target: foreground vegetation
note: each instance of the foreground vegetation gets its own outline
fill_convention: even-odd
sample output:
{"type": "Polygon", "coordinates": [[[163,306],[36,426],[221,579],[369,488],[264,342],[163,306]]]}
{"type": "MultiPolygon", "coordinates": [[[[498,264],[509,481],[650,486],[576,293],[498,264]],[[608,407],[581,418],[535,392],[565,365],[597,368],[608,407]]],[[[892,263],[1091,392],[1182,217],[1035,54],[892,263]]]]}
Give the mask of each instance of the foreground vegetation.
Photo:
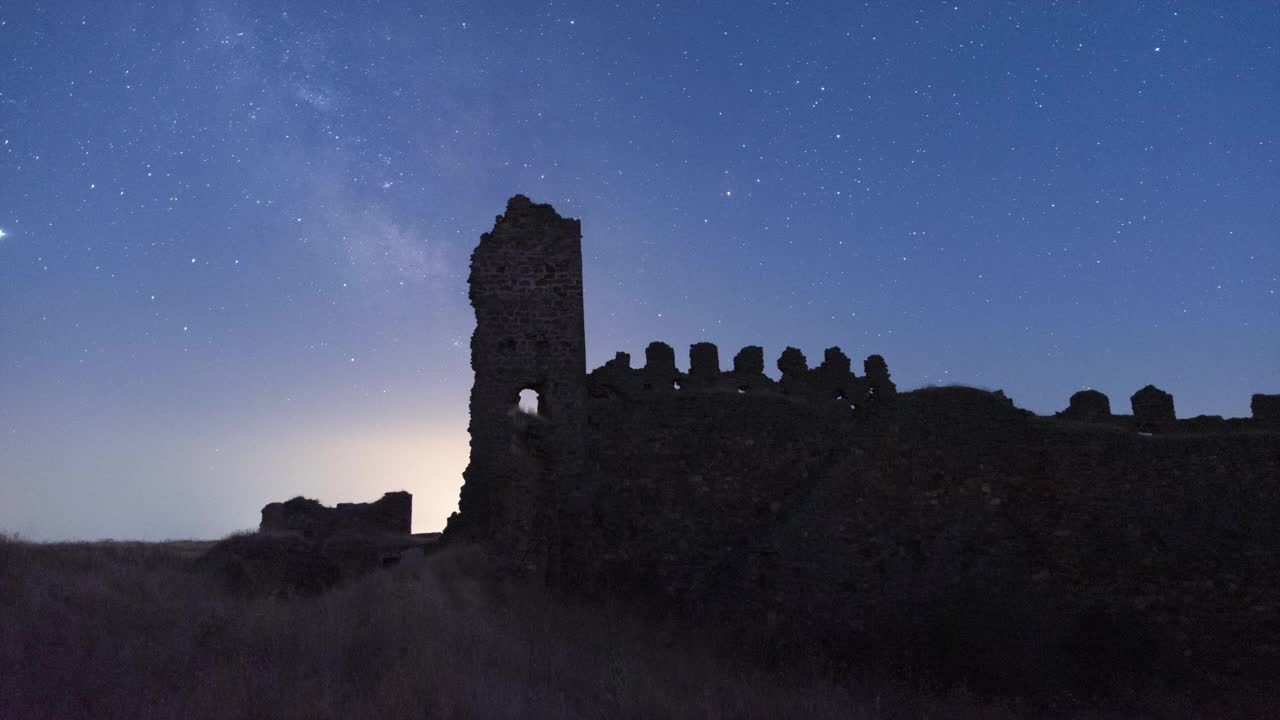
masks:
{"type": "MultiPolygon", "coordinates": [[[[105,543],[40,545],[0,538],[0,718],[670,718],[1006,718],[1044,715],[1045,709],[1014,700],[984,700],[960,691],[931,695],[880,683],[861,683],[805,667],[767,673],[749,658],[726,664],[671,624],[636,621],[619,609],[579,605],[541,589],[495,581],[479,552],[462,547],[414,558],[314,597],[284,597],[229,591],[224,579],[195,560],[207,543],[105,543]]],[[[1241,716],[1269,711],[1232,705],[1190,707],[1182,700],[1134,697],[1107,711],[1076,704],[1059,705],[1055,714],[1096,717],[1158,717],[1241,716]]]]}

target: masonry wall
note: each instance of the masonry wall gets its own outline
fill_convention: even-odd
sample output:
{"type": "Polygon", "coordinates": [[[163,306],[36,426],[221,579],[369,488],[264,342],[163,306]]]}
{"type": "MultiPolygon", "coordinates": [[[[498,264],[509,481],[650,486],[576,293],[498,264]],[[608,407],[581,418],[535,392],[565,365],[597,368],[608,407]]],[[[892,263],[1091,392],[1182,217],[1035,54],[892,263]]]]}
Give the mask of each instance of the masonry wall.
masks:
{"type": "Polygon", "coordinates": [[[470,284],[478,326],[472,339],[471,456],[457,513],[446,536],[481,540],[508,566],[587,594],[608,595],[705,620],[730,635],[783,648],[819,648],[831,658],[920,665],[910,652],[953,653],[960,668],[973,657],[985,668],[1049,678],[1118,667],[1113,655],[1161,672],[1280,672],[1280,468],[1280,437],[1271,396],[1254,397],[1254,419],[1173,418],[1173,397],[1151,386],[1133,395],[1134,416],[1111,414],[1109,399],[1097,392],[1078,393],[1060,416],[1045,419],[1019,409],[1002,393],[957,387],[898,393],[883,357],[867,356],[858,375],[845,352],[832,346],[814,368],[796,347],[776,359],[780,380],[765,376],[762,348],[744,347],[723,367],[718,347],[704,342],[692,346],[683,372],[670,345],[652,342],[638,368],[624,352],[588,375],[585,370],[579,223],[517,195],[474,251],[470,284]],[[517,394],[527,387],[540,392],[542,405],[533,417],[516,410],[517,394]]]}
{"type": "MultiPolygon", "coordinates": [[[[1147,437],[1129,428],[1042,418],[1017,409],[1003,395],[965,388],[941,388],[906,393],[868,415],[834,403],[818,406],[779,394],[673,392],[622,399],[592,399],[587,448],[595,525],[561,528],[564,533],[593,538],[593,551],[579,570],[589,591],[622,596],[700,617],[729,634],[787,646],[820,647],[833,658],[919,665],[909,654],[955,633],[988,639],[1006,659],[1001,671],[1047,676],[1089,672],[1089,653],[1131,652],[1127,662],[1160,664],[1159,672],[1241,672],[1280,667],[1280,491],[1280,435],[1244,422],[1215,433],[1177,432],[1147,437]]],[[[996,652],[975,647],[954,652],[996,652]]]]}
{"type": "Polygon", "coordinates": [[[585,351],[583,317],[581,236],[579,220],[561,218],[550,205],[535,204],[520,194],[510,199],[504,214],[497,217],[492,231],[483,235],[471,258],[470,299],[476,314],[476,329],[471,339],[472,365],[475,374],[470,403],[471,453],[457,516],[450,521],[449,534],[487,538],[509,565],[537,573],[555,565],[551,559],[563,497],[579,488],[584,455],[583,424],[585,417],[585,351]],[[536,417],[517,410],[522,390],[534,390],[540,397],[536,417]]]}

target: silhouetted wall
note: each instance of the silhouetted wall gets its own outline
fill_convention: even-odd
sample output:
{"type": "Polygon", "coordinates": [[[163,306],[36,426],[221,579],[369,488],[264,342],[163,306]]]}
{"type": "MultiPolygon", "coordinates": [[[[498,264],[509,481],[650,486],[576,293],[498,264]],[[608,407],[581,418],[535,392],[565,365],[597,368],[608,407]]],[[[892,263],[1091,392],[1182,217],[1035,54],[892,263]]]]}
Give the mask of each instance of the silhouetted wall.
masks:
{"type": "Polygon", "coordinates": [[[1261,394],[1254,394],[1251,399],[1251,408],[1252,416],[1255,420],[1273,423],[1280,423],[1280,394],[1271,395],[1261,394]]]}
{"type": "MultiPolygon", "coordinates": [[[[1134,416],[1112,415],[1108,397],[1093,390],[1075,394],[1059,420],[1018,409],[1003,393],[952,387],[898,393],[883,357],[869,355],[859,377],[843,350],[831,346],[814,369],[799,349],[787,347],[777,361],[780,381],[765,377],[763,349],[747,346],[723,370],[717,346],[703,341],[689,348],[689,372],[678,370],[674,348],[651,342],[640,369],[622,352],[588,375],[583,360],[580,225],[518,195],[473,256],[471,285],[478,326],[473,339],[472,448],[458,515],[451,519],[448,535],[478,538],[518,570],[545,571],[553,582],[588,593],[618,594],[849,655],[856,647],[887,646],[928,624],[935,609],[997,600],[990,617],[1023,613],[1026,621],[993,626],[988,633],[1039,634],[1069,655],[1098,618],[1122,617],[1162,659],[1211,658],[1216,667],[1263,667],[1272,647],[1256,627],[1280,628],[1280,446],[1273,396],[1254,396],[1254,419],[1175,418],[1172,396],[1149,385],[1131,396],[1134,416]],[[516,393],[529,386],[543,394],[538,418],[514,411],[516,393]]],[[[1049,657],[1027,645],[1027,662],[1049,657]]]]}
{"type": "Polygon", "coordinates": [[[533,572],[547,569],[563,499],[578,490],[583,456],[583,424],[585,420],[585,347],[583,317],[581,237],[579,220],[561,218],[550,205],[535,204],[519,194],[508,202],[505,214],[497,217],[492,231],[483,235],[471,258],[470,299],[476,314],[476,329],[471,340],[472,364],[475,376],[470,403],[471,455],[460,500],[460,513],[450,520],[450,532],[490,538],[505,560],[533,572]],[[536,417],[525,417],[517,407],[520,392],[529,389],[540,396],[536,417]]]}
{"type": "Polygon", "coordinates": [[[299,496],[284,502],[274,502],[262,507],[259,532],[296,534],[306,538],[321,538],[340,533],[406,535],[411,534],[412,495],[406,491],[386,492],[380,499],[372,503],[340,503],[334,507],[327,507],[315,500],[299,496]]]}

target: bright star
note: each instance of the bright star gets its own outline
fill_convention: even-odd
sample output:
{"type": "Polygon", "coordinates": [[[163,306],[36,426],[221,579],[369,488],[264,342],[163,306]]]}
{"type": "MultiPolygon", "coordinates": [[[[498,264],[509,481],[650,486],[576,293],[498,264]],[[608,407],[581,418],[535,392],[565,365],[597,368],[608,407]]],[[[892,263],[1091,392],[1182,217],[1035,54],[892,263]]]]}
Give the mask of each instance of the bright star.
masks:
{"type": "Polygon", "coordinates": [[[0,230],[0,239],[3,239],[5,236],[6,238],[6,233],[1,229],[0,230]]]}

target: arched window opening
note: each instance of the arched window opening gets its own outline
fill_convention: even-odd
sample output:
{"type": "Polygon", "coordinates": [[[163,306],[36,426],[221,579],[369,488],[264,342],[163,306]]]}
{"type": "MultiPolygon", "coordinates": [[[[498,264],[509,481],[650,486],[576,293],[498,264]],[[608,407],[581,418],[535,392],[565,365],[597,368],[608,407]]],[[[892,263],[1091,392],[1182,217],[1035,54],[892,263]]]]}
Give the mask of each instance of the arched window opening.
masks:
{"type": "Polygon", "coordinates": [[[520,391],[518,398],[518,409],[522,412],[529,415],[537,416],[542,414],[541,399],[540,394],[535,390],[531,388],[527,388],[520,391]]]}

